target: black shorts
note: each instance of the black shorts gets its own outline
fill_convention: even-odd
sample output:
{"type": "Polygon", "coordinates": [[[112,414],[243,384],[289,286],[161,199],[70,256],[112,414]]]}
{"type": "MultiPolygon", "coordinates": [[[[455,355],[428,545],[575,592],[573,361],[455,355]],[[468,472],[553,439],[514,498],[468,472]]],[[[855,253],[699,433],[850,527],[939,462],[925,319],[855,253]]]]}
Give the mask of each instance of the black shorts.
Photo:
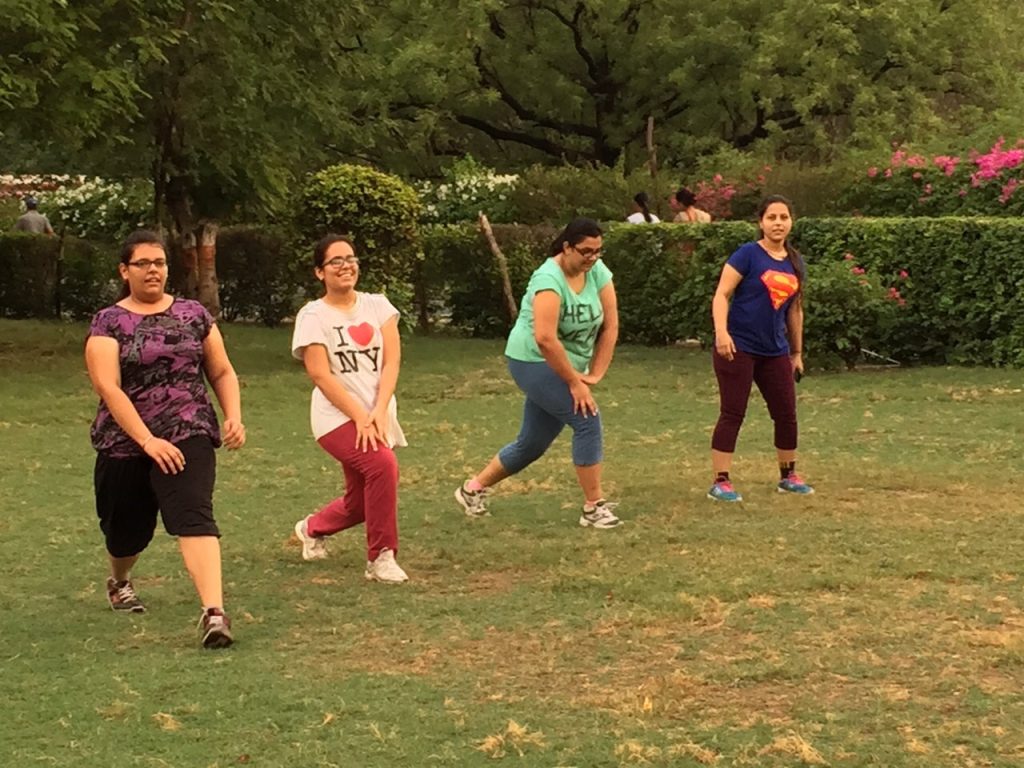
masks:
{"type": "Polygon", "coordinates": [[[185,469],[176,475],[164,474],[149,456],[114,458],[98,453],[94,473],[96,506],[100,527],[105,536],[107,549],[112,557],[129,557],[142,552],[153,538],[158,510],[166,531],[173,536],[221,536],[213,516],[212,500],[216,470],[215,449],[207,436],[194,436],[175,444],[185,456],[185,469]]]}

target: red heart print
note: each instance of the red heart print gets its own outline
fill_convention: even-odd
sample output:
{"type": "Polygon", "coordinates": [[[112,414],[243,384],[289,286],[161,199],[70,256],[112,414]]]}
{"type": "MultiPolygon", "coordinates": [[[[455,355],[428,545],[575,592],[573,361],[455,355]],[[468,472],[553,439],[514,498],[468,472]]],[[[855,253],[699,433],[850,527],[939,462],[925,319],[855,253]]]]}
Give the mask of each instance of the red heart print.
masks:
{"type": "Polygon", "coordinates": [[[348,332],[351,339],[361,346],[367,346],[373,338],[374,334],[374,328],[369,324],[364,322],[358,325],[350,326],[348,332]]]}

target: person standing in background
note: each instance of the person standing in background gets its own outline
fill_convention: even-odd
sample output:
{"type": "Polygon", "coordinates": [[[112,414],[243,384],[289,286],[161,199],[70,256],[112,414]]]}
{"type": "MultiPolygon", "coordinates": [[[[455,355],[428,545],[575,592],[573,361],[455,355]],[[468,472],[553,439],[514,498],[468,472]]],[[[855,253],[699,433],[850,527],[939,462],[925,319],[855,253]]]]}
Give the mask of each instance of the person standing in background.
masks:
{"type": "Polygon", "coordinates": [[[19,231],[37,234],[44,234],[51,237],[55,234],[53,229],[47,217],[37,211],[38,201],[33,196],[29,196],[24,199],[26,212],[19,217],[14,226],[14,231],[19,231]]]}

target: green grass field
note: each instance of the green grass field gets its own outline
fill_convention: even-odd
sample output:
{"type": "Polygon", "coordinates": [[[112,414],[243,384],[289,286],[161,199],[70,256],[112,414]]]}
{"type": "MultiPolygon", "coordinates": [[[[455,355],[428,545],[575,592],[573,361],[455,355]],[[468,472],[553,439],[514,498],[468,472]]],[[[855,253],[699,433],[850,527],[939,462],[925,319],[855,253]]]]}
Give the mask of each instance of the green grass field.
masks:
{"type": "Polygon", "coordinates": [[[220,454],[217,511],[222,530],[227,598],[238,642],[230,651],[201,652],[195,638],[196,599],[173,541],[161,532],[136,568],[135,583],[150,611],[141,617],[113,616],[103,595],[104,555],[91,498],[92,451],[87,432],[96,407],[81,361],[84,326],[0,321],[0,499],[0,558],[7,568],[0,585],[0,694],[8,714],[0,720],[0,766],[276,766],[579,766],[1017,766],[1024,760],[1024,548],[1019,464],[1023,398],[1019,371],[931,369],[809,376],[799,385],[803,471],[818,490],[810,499],[777,495],[770,421],[755,394],[733,471],[744,505],[716,505],[706,499],[709,437],[717,413],[716,390],[705,353],[623,347],[597,397],[606,423],[606,486],[627,524],[614,531],[581,530],[567,434],[542,461],[502,485],[491,502],[492,518],[468,520],[452,500],[453,487],[516,434],[521,403],[504,369],[500,341],[407,339],[399,392],[401,417],[411,446],[401,451],[401,561],[412,581],[400,587],[364,583],[362,528],[335,536],[326,562],[303,563],[292,524],[341,491],[341,474],[308,434],[308,382],[288,355],[289,329],[225,328],[229,351],[241,378],[249,443],[241,452],[220,454]]]}

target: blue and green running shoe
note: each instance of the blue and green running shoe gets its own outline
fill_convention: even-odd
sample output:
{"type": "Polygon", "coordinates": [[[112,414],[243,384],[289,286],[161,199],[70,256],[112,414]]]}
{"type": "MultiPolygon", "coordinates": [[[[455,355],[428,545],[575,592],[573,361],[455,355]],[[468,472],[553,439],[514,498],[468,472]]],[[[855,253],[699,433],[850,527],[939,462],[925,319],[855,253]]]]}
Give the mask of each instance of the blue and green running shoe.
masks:
{"type": "Polygon", "coordinates": [[[713,500],[728,502],[738,502],[742,501],[742,497],[739,493],[735,491],[730,481],[721,481],[714,484],[707,493],[707,497],[713,500]]]}
{"type": "Polygon", "coordinates": [[[814,493],[813,487],[804,482],[802,478],[796,473],[790,473],[787,477],[779,482],[777,489],[779,493],[790,493],[804,495],[808,495],[814,493]]]}

